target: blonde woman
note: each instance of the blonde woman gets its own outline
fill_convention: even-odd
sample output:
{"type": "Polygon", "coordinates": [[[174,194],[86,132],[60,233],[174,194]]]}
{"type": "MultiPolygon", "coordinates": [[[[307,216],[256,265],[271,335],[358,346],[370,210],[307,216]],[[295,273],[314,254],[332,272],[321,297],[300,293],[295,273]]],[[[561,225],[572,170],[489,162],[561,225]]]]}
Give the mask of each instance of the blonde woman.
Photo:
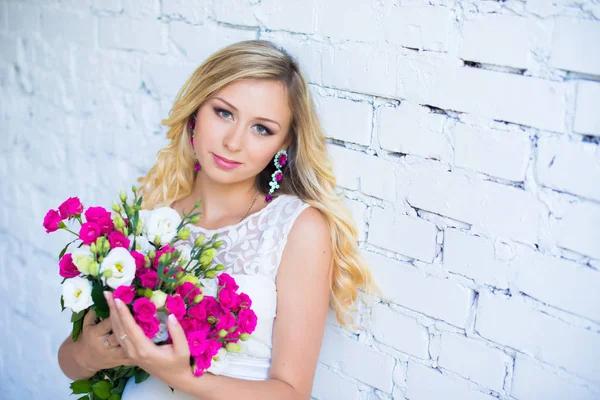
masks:
{"type": "Polygon", "coordinates": [[[193,73],[178,94],[169,116],[163,123],[170,128],[167,134],[170,143],[158,153],[157,161],[145,177],[139,179],[146,209],[167,205],[182,214],[201,199],[201,219],[192,230],[192,236],[217,234],[224,243],[215,257],[238,282],[240,289],[251,297],[258,320],[257,328],[249,340],[241,342],[242,352],[229,354],[201,377],[192,376],[185,333],[181,325],[169,323],[174,345],[158,347],[139,330],[127,309],[120,306],[109,296],[111,319],[97,325],[86,324],[81,342],[65,341],[58,356],[64,372],[74,380],[90,376],[99,369],[120,365],[138,365],[152,376],[140,385],[129,379],[122,399],[230,399],[240,395],[247,399],[309,399],[323,336],[328,306],[334,310],[340,323],[346,327],[359,291],[373,292],[375,287],[357,246],[357,231],[349,213],[334,190],[336,184],[323,135],[306,82],[296,62],[284,51],[268,41],[246,41],[231,45],[213,54],[193,73]],[[107,335],[110,347],[102,347],[107,335]]]}

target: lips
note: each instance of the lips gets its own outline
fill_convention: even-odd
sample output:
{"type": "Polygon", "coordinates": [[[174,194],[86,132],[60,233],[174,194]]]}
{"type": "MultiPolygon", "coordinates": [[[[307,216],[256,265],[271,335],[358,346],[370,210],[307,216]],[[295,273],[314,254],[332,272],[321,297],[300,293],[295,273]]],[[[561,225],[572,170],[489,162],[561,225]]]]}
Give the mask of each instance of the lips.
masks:
{"type": "Polygon", "coordinates": [[[242,164],[233,160],[230,160],[226,158],[220,156],[214,153],[213,154],[214,156],[222,160],[227,163],[232,164],[242,164]]]}

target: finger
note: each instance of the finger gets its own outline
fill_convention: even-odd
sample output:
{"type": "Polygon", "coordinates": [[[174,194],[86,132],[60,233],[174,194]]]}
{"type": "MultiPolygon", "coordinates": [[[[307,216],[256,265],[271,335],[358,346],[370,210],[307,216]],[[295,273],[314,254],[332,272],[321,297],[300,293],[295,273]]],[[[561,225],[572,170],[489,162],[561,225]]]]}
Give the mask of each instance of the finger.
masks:
{"type": "Polygon", "coordinates": [[[111,318],[106,318],[99,323],[97,324],[96,329],[99,335],[106,335],[111,332],[112,328],[112,322],[111,318]]]}
{"type": "Polygon", "coordinates": [[[105,340],[109,342],[109,347],[112,348],[116,348],[120,347],[120,343],[116,335],[114,334],[110,334],[112,335],[107,335],[105,340]]]}
{"type": "Polygon", "coordinates": [[[173,348],[176,355],[180,357],[189,357],[189,347],[187,339],[185,333],[183,329],[176,319],[175,315],[169,314],[168,321],[167,325],[170,337],[171,337],[172,341],[173,348]]]}
{"type": "Polygon", "coordinates": [[[113,328],[113,332],[119,337],[119,345],[124,346],[124,341],[120,339],[121,336],[127,333],[121,323],[119,316],[112,293],[105,291],[104,294],[106,299],[109,306],[111,323],[113,328]]]}
{"type": "Polygon", "coordinates": [[[84,328],[86,326],[95,325],[95,318],[96,314],[94,310],[92,309],[90,309],[86,314],[84,317],[83,324],[84,328]]]}

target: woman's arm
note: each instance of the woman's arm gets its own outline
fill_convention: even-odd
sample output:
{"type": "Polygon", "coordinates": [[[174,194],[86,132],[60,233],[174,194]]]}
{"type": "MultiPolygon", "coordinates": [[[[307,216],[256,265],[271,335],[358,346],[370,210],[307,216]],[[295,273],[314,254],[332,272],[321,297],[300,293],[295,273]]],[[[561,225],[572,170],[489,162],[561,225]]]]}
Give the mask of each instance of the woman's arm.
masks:
{"type": "Polygon", "coordinates": [[[84,360],[78,357],[82,355],[81,347],[79,342],[73,342],[73,341],[70,333],[60,347],[58,353],[58,359],[59,365],[64,374],[70,379],[74,381],[89,378],[94,375],[96,371],[94,371],[85,365],[84,360]]]}
{"type": "Polygon", "coordinates": [[[330,272],[332,257],[331,239],[328,226],[323,215],[317,210],[310,207],[298,216],[289,234],[279,269],[277,280],[277,315],[274,322],[272,358],[269,379],[262,381],[254,381],[214,375],[208,373],[199,378],[187,375],[176,385],[178,389],[203,400],[214,400],[229,399],[242,395],[247,400],[309,399],[312,391],[312,387],[324,331],[330,295],[330,272]]]}

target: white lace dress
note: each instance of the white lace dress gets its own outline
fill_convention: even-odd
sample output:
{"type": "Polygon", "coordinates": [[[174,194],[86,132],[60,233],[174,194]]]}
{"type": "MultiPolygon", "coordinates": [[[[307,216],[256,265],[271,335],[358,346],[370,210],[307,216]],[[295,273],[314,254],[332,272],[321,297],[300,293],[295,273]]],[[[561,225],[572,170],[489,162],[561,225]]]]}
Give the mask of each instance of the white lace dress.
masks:
{"type": "MultiPolygon", "coordinates": [[[[309,205],[294,195],[280,195],[265,207],[237,224],[214,230],[209,230],[193,226],[189,240],[191,244],[199,234],[204,234],[207,238],[218,232],[218,240],[224,240],[224,245],[218,249],[214,262],[225,264],[227,273],[233,276],[240,287],[239,291],[249,295],[253,303],[252,307],[258,318],[257,327],[249,340],[237,342],[243,347],[240,353],[229,353],[211,372],[222,375],[249,380],[264,380],[268,378],[271,358],[273,324],[276,314],[276,276],[288,235],[296,218],[309,205]]],[[[178,391],[172,392],[166,383],[151,376],[145,381],[137,385],[133,378],[128,381],[121,400],[143,399],[148,400],[171,399],[186,400],[194,397],[178,391]]]]}

